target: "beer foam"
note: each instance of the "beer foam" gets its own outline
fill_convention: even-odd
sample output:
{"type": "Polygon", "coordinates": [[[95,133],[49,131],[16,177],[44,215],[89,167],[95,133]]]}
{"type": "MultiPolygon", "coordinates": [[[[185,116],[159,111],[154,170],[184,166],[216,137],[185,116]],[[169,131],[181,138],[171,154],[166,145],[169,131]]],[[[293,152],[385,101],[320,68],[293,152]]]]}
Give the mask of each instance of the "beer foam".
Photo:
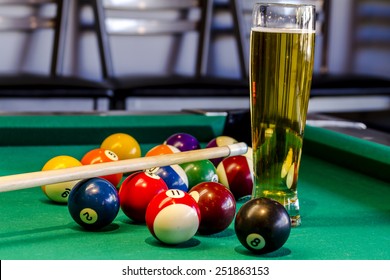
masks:
{"type": "Polygon", "coordinates": [[[306,29],[288,28],[279,28],[261,27],[252,27],[251,30],[256,32],[260,32],[277,33],[315,33],[315,30],[306,29]]]}

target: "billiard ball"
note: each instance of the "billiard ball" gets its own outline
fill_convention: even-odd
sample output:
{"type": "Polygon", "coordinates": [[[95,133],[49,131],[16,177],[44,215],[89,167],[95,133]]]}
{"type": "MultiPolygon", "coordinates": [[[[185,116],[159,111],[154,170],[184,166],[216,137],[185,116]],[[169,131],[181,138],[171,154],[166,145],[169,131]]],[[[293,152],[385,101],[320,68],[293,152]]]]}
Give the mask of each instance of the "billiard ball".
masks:
{"type": "Polygon", "coordinates": [[[186,133],[177,133],[170,136],[165,140],[163,144],[171,145],[177,148],[181,151],[188,151],[192,150],[201,149],[200,144],[196,137],[190,134],[186,133]]]}
{"type": "Polygon", "coordinates": [[[203,182],[193,187],[189,193],[197,202],[201,213],[201,220],[198,231],[199,234],[208,235],[221,232],[227,228],[232,222],[236,213],[236,202],[232,193],[223,185],[217,182],[203,182]]]}
{"type": "MultiPolygon", "coordinates": [[[[119,159],[117,155],[113,152],[112,151],[100,148],[97,148],[89,151],[82,157],[81,162],[84,165],[88,165],[101,163],[108,162],[118,161],[119,159]]],[[[122,173],[118,173],[118,174],[107,175],[105,176],[101,176],[101,178],[105,179],[112,183],[117,188],[119,184],[122,179],[123,175],[122,173]]]]}
{"type": "Polygon", "coordinates": [[[182,167],[179,165],[169,165],[171,166],[166,166],[154,168],[152,172],[163,179],[169,189],[179,189],[183,191],[187,192],[189,187],[188,179],[186,174],[182,167]]]}
{"type": "Polygon", "coordinates": [[[238,155],[225,158],[220,163],[217,168],[217,172],[219,180],[222,184],[229,188],[237,200],[245,198],[251,195],[252,193],[254,182],[253,167],[253,163],[251,159],[243,155],[238,155]]]}
{"type": "Polygon", "coordinates": [[[194,199],[187,193],[180,190],[176,190],[172,189],[158,194],[151,201],[147,208],[146,215],[146,224],[151,234],[158,240],[163,243],[173,245],[182,243],[188,241],[196,234],[201,220],[199,207],[194,199]]]}
{"type": "Polygon", "coordinates": [[[164,144],[160,144],[160,145],[155,146],[148,151],[145,155],[145,157],[152,156],[162,155],[176,153],[181,151],[177,148],[171,145],[164,144]]]}
{"type": "MultiPolygon", "coordinates": [[[[227,145],[230,145],[238,142],[237,140],[229,136],[218,136],[216,137],[207,143],[206,148],[219,147],[227,145]]],[[[224,159],[222,158],[216,158],[214,159],[210,159],[211,162],[217,167],[219,163],[224,159]]]]}
{"type": "MultiPolygon", "coordinates": [[[[40,186],[42,190],[49,199],[55,202],[60,203],[64,203],[64,204],[68,202],[68,197],[71,190],[79,180],[73,180],[75,181],[70,181],[40,186]]],[[[81,166],[83,164],[79,160],[71,156],[65,155],[61,155],[52,158],[43,165],[42,170],[43,171],[61,169],[65,168],[81,166]]]]}
{"type": "Polygon", "coordinates": [[[202,182],[218,182],[218,177],[216,168],[210,160],[206,159],[207,160],[201,160],[192,162],[188,162],[180,164],[180,165],[184,170],[188,178],[189,185],[189,189],[190,189],[194,186],[202,182]]]}
{"type": "Polygon", "coordinates": [[[147,170],[145,171],[140,171],[133,173],[126,178],[122,183],[119,190],[120,206],[125,215],[134,221],[140,223],[145,222],[145,217],[146,209],[149,203],[154,196],[161,192],[168,190],[167,186],[163,179],[152,172],[147,170]]]}
{"type": "Polygon", "coordinates": [[[68,205],[68,209],[71,216],[79,225],[88,230],[99,230],[112,223],[119,211],[120,207],[118,193],[115,187],[107,180],[100,178],[92,178],[83,180],[76,184],[69,195],[68,205]]]}
{"type": "Polygon", "coordinates": [[[281,178],[286,185],[288,189],[296,189],[297,179],[298,181],[298,175],[299,165],[301,153],[299,151],[298,157],[295,161],[294,163],[293,158],[293,150],[294,149],[290,148],[284,161],[281,168],[281,178]]]}
{"type": "Polygon", "coordinates": [[[291,223],[289,215],[284,206],[274,200],[267,198],[256,198],[246,202],[239,210],[236,216],[235,223],[235,231],[238,239],[243,246],[249,250],[257,254],[260,254],[272,252],[282,247],[289,237],[291,228],[291,223]]]}
{"type": "Polygon", "coordinates": [[[141,157],[141,148],[138,142],[135,138],[128,134],[124,133],[116,133],[112,134],[105,138],[101,144],[100,148],[113,151],[119,158],[119,160],[137,158],[141,157]]]}

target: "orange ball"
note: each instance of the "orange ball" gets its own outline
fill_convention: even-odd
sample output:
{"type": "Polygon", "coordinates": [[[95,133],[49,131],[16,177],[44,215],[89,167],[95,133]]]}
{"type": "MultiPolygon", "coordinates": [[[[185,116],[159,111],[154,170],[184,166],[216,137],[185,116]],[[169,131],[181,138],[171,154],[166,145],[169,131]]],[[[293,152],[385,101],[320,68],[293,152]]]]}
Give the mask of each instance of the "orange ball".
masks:
{"type": "Polygon", "coordinates": [[[162,155],[176,153],[181,151],[177,148],[171,145],[164,144],[160,144],[150,149],[145,155],[145,157],[152,156],[162,155]]]}
{"type": "MultiPolygon", "coordinates": [[[[81,160],[81,163],[84,165],[98,164],[101,163],[117,161],[119,160],[118,156],[113,152],[109,150],[101,148],[97,148],[90,151],[85,154],[81,160]]],[[[102,176],[99,177],[105,179],[111,183],[116,187],[118,186],[122,179],[123,175],[123,173],[117,173],[119,174],[114,174],[102,176]]]]}

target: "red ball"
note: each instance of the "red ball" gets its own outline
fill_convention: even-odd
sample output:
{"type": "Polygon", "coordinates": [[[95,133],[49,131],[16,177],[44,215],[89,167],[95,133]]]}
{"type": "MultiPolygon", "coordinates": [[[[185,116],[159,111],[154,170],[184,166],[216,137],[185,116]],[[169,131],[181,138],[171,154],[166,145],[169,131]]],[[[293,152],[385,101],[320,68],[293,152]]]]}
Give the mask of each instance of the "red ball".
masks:
{"type": "Polygon", "coordinates": [[[198,231],[199,234],[206,234],[204,235],[219,233],[226,229],[232,222],[235,216],[236,210],[236,202],[233,195],[225,186],[220,183],[214,182],[203,182],[193,187],[189,193],[198,203],[202,219],[198,231]]]}
{"type": "MultiPolygon", "coordinates": [[[[118,157],[113,151],[101,148],[97,148],[90,151],[85,154],[81,160],[82,165],[88,165],[101,163],[117,161],[120,159],[118,157]]],[[[121,172],[117,174],[108,175],[99,177],[105,179],[111,183],[117,188],[122,179],[123,175],[121,172]]]]}
{"type": "Polygon", "coordinates": [[[172,189],[165,192],[160,193],[153,198],[147,208],[146,215],[146,223],[149,230],[156,239],[166,244],[177,244],[185,242],[191,239],[196,234],[201,220],[200,215],[200,210],[194,198],[182,190],[172,189]]]}
{"type": "Polygon", "coordinates": [[[123,182],[120,187],[119,192],[120,205],[123,212],[131,219],[136,222],[145,222],[145,215],[147,207],[152,198],[158,194],[169,189],[163,179],[151,172],[147,172],[139,171],[128,176],[123,182]]]}
{"type": "Polygon", "coordinates": [[[236,200],[246,197],[251,196],[253,188],[254,182],[253,167],[253,163],[252,158],[241,155],[224,158],[217,168],[217,171],[219,182],[226,186],[233,194],[236,200]]]}

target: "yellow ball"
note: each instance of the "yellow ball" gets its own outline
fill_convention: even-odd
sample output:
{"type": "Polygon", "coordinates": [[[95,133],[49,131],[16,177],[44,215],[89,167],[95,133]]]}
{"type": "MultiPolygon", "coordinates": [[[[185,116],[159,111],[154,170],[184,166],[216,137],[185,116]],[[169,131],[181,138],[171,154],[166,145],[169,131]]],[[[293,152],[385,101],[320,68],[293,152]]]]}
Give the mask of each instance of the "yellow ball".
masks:
{"type": "MultiPolygon", "coordinates": [[[[56,202],[61,203],[67,203],[69,194],[71,190],[79,180],[64,182],[46,185],[42,186],[42,190],[46,195],[50,199],[56,202]]],[[[62,156],[57,156],[51,159],[44,165],[42,169],[43,171],[50,170],[62,169],[72,167],[81,166],[82,164],[80,161],[73,157],[65,155],[60,155],[62,156]]]]}
{"type": "Polygon", "coordinates": [[[136,139],[129,135],[124,133],[115,133],[105,138],[101,145],[101,148],[113,151],[117,155],[120,160],[128,159],[137,158],[141,157],[141,148],[139,144],[136,139]]]}

